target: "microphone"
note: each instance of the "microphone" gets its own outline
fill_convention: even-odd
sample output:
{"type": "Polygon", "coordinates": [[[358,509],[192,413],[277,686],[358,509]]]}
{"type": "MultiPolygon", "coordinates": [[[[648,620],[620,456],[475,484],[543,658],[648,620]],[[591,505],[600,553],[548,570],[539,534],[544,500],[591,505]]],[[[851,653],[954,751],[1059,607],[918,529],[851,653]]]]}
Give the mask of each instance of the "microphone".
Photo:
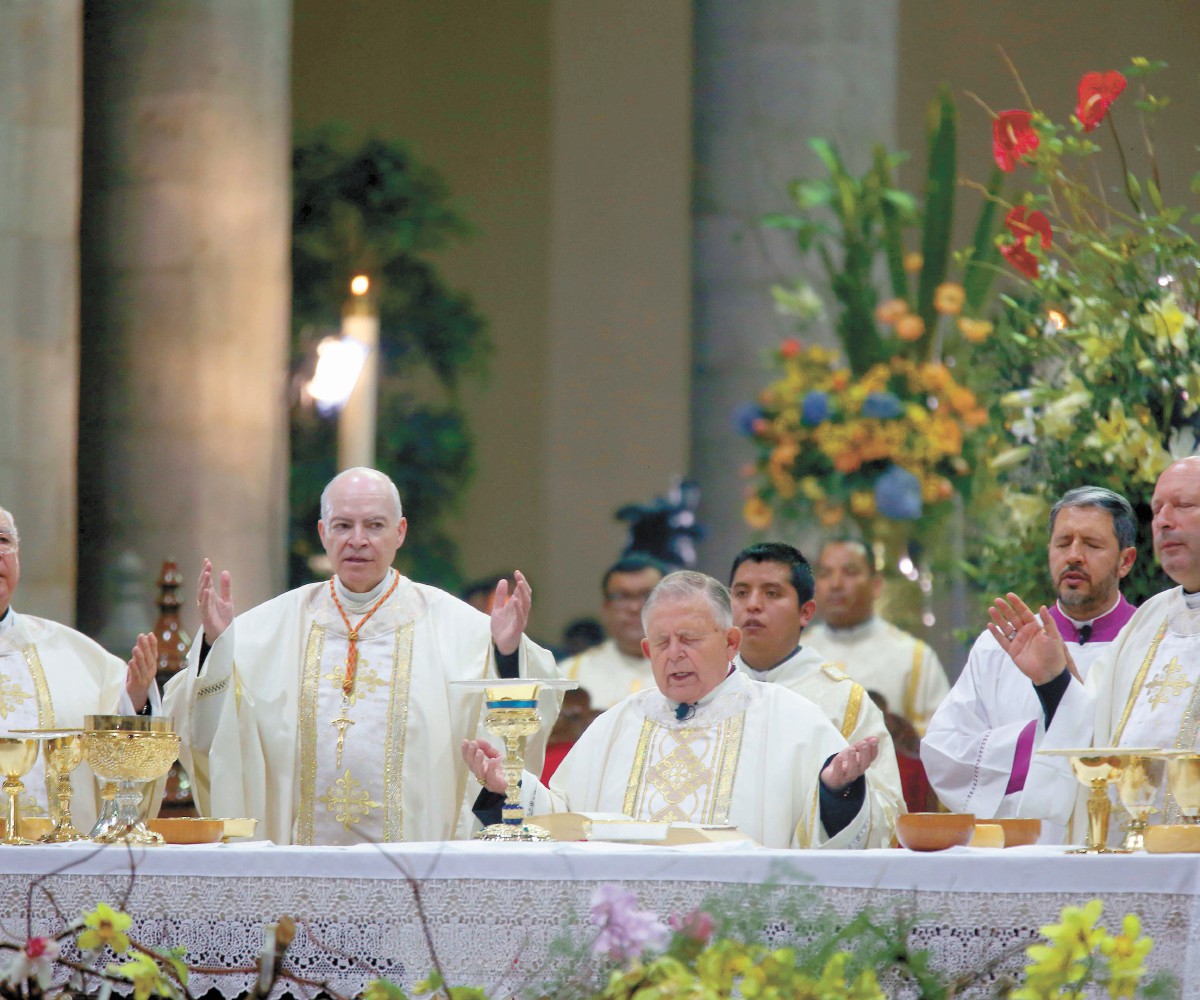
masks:
{"type": "Polygon", "coordinates": [[[678,721],[685,721],[694,717],[698,703],[680,703],[675,710],[675,716],[678,721]]]}
{"type": "Polygon", "coordinates": [[[1077,638],[1078,644],[1083,645],[1090,639],[1093,629],[1092,624],[1086,624],[1078,628],[1078,636],[1077,638]]]}

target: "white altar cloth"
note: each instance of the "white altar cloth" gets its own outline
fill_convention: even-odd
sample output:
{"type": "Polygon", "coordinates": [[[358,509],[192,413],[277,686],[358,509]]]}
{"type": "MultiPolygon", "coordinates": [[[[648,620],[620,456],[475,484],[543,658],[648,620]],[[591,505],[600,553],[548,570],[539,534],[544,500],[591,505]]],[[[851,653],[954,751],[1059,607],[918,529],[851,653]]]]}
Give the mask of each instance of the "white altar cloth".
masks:
{"type": "Polygon", "coordinates": [[[596,844],[510,845],[449,843],[310,848],[258,844],[124,849],[83,844],[42,847],[0,847],[0,935],[9,942],[22,940],[31,881],[34,933],[50,933],[62,927],[54,907],[69,918],[102,901],[116,906],[127,893],[135,938],[148,945],[183,945],[190,964],[211,967],[188,984],[197,996],[213,986],[231,997],[249,986],[252,974],[219,970],[251,967],[262,942],[262,925],[287,913],[303,925],[288,955],[291,970],[351,996],[378,974],[409,986],[429,973],[431,958],[413,896],[417,887],[434,948],[451,985],[485,985],[498,991],[534,981],[550,941],[566,933],[586,940],[589,899],[597,884],[616,881],[637,892],[643,906],[661,914],[684,912],[725,888],[765,883],[816,887],[824,901],[845,917],[871,906],[888,916],[898,906],[918,915],[915,945],[931,949],[937,967],[958,972],[979,968],[1009,946],[1036,938],[1038,927],[1056,919],[1062,906],[1098,897],[1105,903],[1103,922],[1114,931],[1125,912],[1136,912],[1155,943],[1149,966],[1173,971],[1183,983],[1185,997],[1200,997],[1200,855],[1067,856],[1062,848],[1041,846],[1001,850],[959,848],[931,855],[902,851],[774,851],[730,845],[667,848],[596,844]]]}

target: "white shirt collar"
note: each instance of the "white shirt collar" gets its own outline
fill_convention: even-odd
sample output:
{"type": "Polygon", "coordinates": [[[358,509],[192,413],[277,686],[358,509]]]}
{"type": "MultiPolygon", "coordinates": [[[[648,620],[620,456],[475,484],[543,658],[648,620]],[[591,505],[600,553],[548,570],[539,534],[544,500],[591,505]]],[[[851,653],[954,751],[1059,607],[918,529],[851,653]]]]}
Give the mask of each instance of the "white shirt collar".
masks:
{"type": "Polygon", "coordinates": [[[335,590],[339,599],[347,610],[364,610],[377,600],[391,584],[393,575],[398,571],[391,568],[377,586],[370,591],[362,594],[350,592],[336,575],[333,577],[335,590]]]}

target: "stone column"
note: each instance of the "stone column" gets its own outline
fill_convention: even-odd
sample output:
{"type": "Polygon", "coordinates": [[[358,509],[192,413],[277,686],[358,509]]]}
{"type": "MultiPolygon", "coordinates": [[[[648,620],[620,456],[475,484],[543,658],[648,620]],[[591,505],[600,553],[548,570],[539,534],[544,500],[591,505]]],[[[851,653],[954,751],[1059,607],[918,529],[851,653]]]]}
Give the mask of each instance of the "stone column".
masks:
{"type": "MultiPolygon", "coordinates": [[[[82,266],[82,356],[79,482],[81,578],[98,581],[119,552],[132,548],[149,567],[175,557],[185,577],[184,608],[193,608],[195,579],[204,555],[233,573],[236,606],[245,609],[283,586],[287,457],[285,385],[289,291],[290,4],[277,0],[97,0],[85,5],[82,266]]],[[[98,587],[84,586],[79,595],[80,626],[96,630],[107,613],[98,587]]]]}
{"type": "MultiPolygon", "coordinates": [[[[760,352],[791,332],[788,322],[774,313],[770,285],[806,275],[823,294],[826,285],[815,272],[804,272],[791,242],[757,224],[763,213],[787,209],[786,185],[792,178],[821,176],[821,167],[806,144],[813,135],[834,139],[856,172],[866,168],[873,143],[895,144],[899,0],[748,0],[734,4],[718,0],[696,0],[694,113],[696,180],[693,215],[693,318],[695,339],[691,429],[693,473],[705,490],[700,513],[710,535],[701,548],[702,568],[724,579],[734,554],[747,542],[748,532],[742,520],[742,466],[753,458],[751,446],[733,428],[732,413],[739,404],[754,399],[767,378],[760,352]]],[[[830,346],[837,343],[831,325],[826,334],[830,346]]]]}
{"type": "Polygon", "coordinates": [[[74,617],[78,339],[78,259],[76,239],[79,214],[80,98],[80,4],[75,0],[6,0],[0,4],[0,505],[12,510],[22,537],[22,582],[17,604],[24,610],[67,622],[74,617]]]}

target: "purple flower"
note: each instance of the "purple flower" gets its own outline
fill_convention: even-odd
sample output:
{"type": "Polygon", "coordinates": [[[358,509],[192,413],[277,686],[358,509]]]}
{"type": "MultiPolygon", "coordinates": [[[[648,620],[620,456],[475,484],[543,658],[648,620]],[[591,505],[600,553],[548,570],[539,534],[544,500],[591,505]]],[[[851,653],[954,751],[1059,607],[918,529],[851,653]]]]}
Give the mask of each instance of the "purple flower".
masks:
{"type": "Polygon", "coordinates": [[[652,911],[637,910],[637,895],[610,883],[598,886],[592,897],[591,918],[599,930],[592,947],[593,955],[606,955],[614,961],[625,961],[637,958],[646,950],[662,950],[670,941],[671,932],[652,911]]]}
{"type": "Polygon", "coordinates": [[[875,486],[875,499],[878,512],[887,517],[898,520],[918,520],[922,513],[922,498],[920,481],[914,474],[899,466],[892,464],[877,480],[875,486]]]}
{"type": "Polygon", "coordinates": [[[816,426],[826,419],[830,411],[830,401],[827,393],[817,390],[813,390],[806,394],[802,403],[802,422],[808,426],[816,426]]]}
{"type": "Polygon", "coordinates": [[[748,437],[754,437],[754,422],[764,416],[761,406],[751,402],[740,404],[733,410],[733,423],[736,430],[748,437]]]}
{"type": "Polygon", "coordinates": [[[874,392],[867,395],[863,403],[862,412],[863,417],[878,419],[895,419],[903,414],[903,406],[900,400],[893,394],[889,392],[874,392]]]}

